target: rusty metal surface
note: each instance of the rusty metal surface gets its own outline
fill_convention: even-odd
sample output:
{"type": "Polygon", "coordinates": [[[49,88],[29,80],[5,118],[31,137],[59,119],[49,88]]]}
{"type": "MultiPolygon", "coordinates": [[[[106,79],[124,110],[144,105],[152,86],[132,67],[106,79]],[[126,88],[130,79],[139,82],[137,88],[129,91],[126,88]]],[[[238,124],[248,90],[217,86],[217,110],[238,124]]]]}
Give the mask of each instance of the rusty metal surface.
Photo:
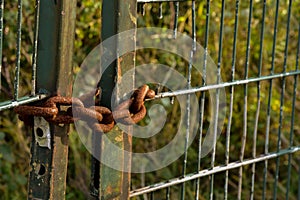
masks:
{"type": "MultiPolygon", "coordinates": [[[[37,69],[36,92],[43,90],[51,94],[60,94],[64,96],[70,96],[71,90],[72,55],[75,21],[75,16],[76,0],[65,1],[61,0],[54,0],[50,1],[40,0],[40,8],[38,40],[37,59],[37,69]]],[[[31,150],[31,171],[29,176],[28,199],[65,199],[68,152],[68,126],[59,127],[49,122],[50,136],[47,132],[45,139],[44,126],[38,116],[30,122],[34,121],[34,127],[31,150]],[[39,142],[43,142],[42,138],[48,141],[41,146],[39,142]]],[[[56,109],[48,105],[49,109],[49,113],[56,113],[56,109]]],[[[31,111],[39,113],[38,108],[36,111],[31,111]]]]}
{"type": "MultiPolygon", "coordinates": [[[[58,45],[56,57],[57,61],[57,65],[59,69],[57,71],[57,77],[55,90],[56,94],[64,96],[71,96],[72,89],[72,85],[73,49],[75,34],[76,6],[77,0],[54,0],[59,6],[57,13],[59,19],[58,28],[58,45]]],[[[69,125],[59,126],[52,124],[53,128],[53,148],[52,167],[52,171],[50,193],[50,199],[64,199],[66,192],[66,186],[68,158],[68,145],[69,139],[68,137],[69,125]]]]}
{"type": "MultiPolygon", "coordinates": [[[[101,141],[101,144],[94,144],[94,155],[109,156],[118,160],[121,165],[123,165],[123,171],[117,171],[99,163],[98,159],[92,158],[92,171],[91,194],[94,199],[120,199],[124,200],[129,198],[130,182],[130,173],[124,171],[128,171],[130,171],[131,165],[131,160],[130,156],[118,155],[110,151],[101,141]]],[[[136,28],[136,0],[119,0],[115,1],[107,0],[102,0],[102,24],[101,37],[102,41],[120,32],[136,28]]],[[[118,58],[117,61],[107,68],[101,79],[99,86],[106,89],[103,93],[101,99],[101,105],[110,108],[111,96],[115,84],[119,82],[123,74],[134,67],[135,63],[135,52],[133,51],[118,58]]],[[[118,129],[114,129],[109,135],[106,135],[111,142],[118,147],[123,150],[130,152],[132,143],[131,134],[132,130],[130,127],[126,134],[118,129]]],[[[112,51],[117,53],[118,46],[123,45],[135,47],[135,35],[133,35],[132,39],[127,41],[117,42],[117,46],[112,51]]],[[[132,72],[132,82],[128,84],[129,88],[134,89],[134,75],[132,72]]],[[[97,141],[101,140],[101,136],[96,136],[93,141],[97,141]]]]}
{"type": "MultiPolygon", "coordinates": [[[[80,119],[86,122],[97,132],[102,132],[106,133],[112,130],[114,126],[117,122],[130,125],[135,124],[142,120],[145,116],[147,111],[144,105],[145,98],[152,99],[155,97],[155,92],[148,87],[147,85],[143,85],[134,92],[130,99],[126,100],[118,106],[114,112],[113,112],[108,108],[101,106],[95,106],[85,107],[86,105],[78,98],[56,96],[48,98],[44,103],[37,102],[37,105],[24,105],[15,107],[14,111],[19,114],[19,118],[30,125],[32,117],[42,117],[49,122],[55,124],[69,124],[80,119]],[[61,111],[60,106],[70,106],[66,111],[61,111]],[[72,113],[76,113],[75,117],[72,113]]],[[[82,99],[86,100],[87,99],[84,95],[82,99]]]]}

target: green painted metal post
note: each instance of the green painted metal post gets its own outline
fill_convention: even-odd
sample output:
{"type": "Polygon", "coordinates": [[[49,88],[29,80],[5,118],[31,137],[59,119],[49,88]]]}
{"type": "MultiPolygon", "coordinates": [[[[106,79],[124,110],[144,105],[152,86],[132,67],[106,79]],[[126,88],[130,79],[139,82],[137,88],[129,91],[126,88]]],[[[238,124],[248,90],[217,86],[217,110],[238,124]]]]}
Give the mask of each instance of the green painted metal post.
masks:
{"type": "MultiPolygon", "coordinates": [[[[65,96],[71,96],[72,76],[72,59],[76,11],[76,0],[40,0],[40,11],[39,22],[38,43],[37,66],[37,92],[47,92],[51,94],[59,94],[65,96]]],[[[32,159],[30,164],[31,168],[29,179],[28,194],[28,199],[64,199],[65,197],[68,151],[68,126],[58,126],[50,124],[37,116],[34,120],[34,126],[31,150],[32,159]]]]}
{"type": "MultiPolygon", "coordinates": [[[[120,171],[115,170],[104,165],[93,159],[92,166],[92,184],[91,192],[95,199],[120,199],[124,200],[129,198],[130,182],[130,173],[124,172],[130,170],[131,166],[131,159],[123,155],[115,155],[115,153],[108,150],[102,142],[101,147],[100,156],[107,156],[115,158],[113,159],[118,159],[121,164],[124,171],[120,171]]],[[[110,0],[103,0],[102,9],[102,26],[101,37],[102,41],[112,36],[124,31],[136,28],[136,0],[118,0],[114,1],[110,0]]],[[[107,69],[102,76],[100,86],[103,90],[101,100],[101,105],[111,108],[111,95],[117,81],[120,81],[122,75],[135,66],[135,52],[130,52],[125,55],[123,55],[107,69]]],[[[130,134],[122,132],[117,128],[113,128],[115,129],[106,135],[113,143],[121,149],[128,151],[131,151],[132,139],[130,134]]],[[[117,53],[117,50],[120,45],[135,45],[135,36],[133,36],[131,41],[124,41],[118,40],[114,52],[117,53]]],[[[132,80],[131,84],[134,89],[134,75],[132,72],[132,80]]]]}

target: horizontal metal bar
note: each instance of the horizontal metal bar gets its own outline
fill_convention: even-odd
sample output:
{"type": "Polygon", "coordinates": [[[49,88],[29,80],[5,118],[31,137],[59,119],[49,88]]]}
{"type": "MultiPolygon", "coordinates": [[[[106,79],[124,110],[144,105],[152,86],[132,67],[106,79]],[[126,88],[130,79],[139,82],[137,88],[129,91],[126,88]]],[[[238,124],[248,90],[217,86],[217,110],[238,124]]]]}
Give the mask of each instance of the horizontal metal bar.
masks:
{"type": "Polygon", "coordinates": [[[207,169],[197,172],[199,173],[194,173],[187,175],[183,178],[176,178],[168,180],[167,182],[163,182],[155,184],[142,188],[134,190],[130,192],[130,197],[132,197],[155,191],[162,189],[167,188],[171,186],[177,185],[187,181],[195,180],[195,179],[225,171],[237,168],[255,163],[261,162],[261,161],[273,159],[283,155],[290,154],[300,151],[300,146],[296,146],[288,149],[279,150],[281,151],[277,152],[270,153],[266,155],[262,155],[256,158],[248,159],[241,162],[242,161],[233,162],[227,165],[217,166],[211,169],[207,169]]]}
{"type": "Polygon", "coordinates": [[[285,77],[298,75],[300,74],[300,70],[296,70],[298,71],[293,71],[284,73],[276,74],[265,76],[258,77],[246,79],[244,80],[238,80],[231,82],[227,82],[218,84],[208,85],[200,87],[195,88],[185,89],[174,91],[166,92],[157,94],[154,99],[158,99],[168,97],[172,97],[180,95],[184,95],[193,93],[206,91],[214,89],[217,89],[225,87],[241,85],[249,84],[250,83],[262,81],[285,77]]]}
{"type": "Polygon", "coordinates": [[[137,3],[152,3],[167,2],[183,2],[192,1],[190,0],[137,0],[137,3]]]}
{"type": "MultiPolygon", "coordinates": [[[[155,96],[155,99],[163,98],[167,97],[171,97],[180,95],[184,95],[208,90],[221,88],[225,87],[232,86],[247,84],[255,82],[268,80],[272,79],[298,75],[300,74],[300,70],[289,72],[278,74],[276,74],[265,76],[243,80],[239,80],[231,82],[221,83],[222,84],[209,85],[197,88],[186,89],[175,91],[161,93],[155,96]]],[[[0,111],[11,108],[16,106],[25,104],[29,103],[43,99],[47,97],[47,95],[41,94],[40,95],[32,96],[26,96],[21,98],[17,101],[11,100],[3,102],[0,103],[0,111]]]]}
{"type": "Polygon", "coordinates": [[[0,111],[2,111],[6,109],[8,109],[21,105],[31,103],[36,101],[41,100],[47,97],[47,95],[41,94],[42,95],[30,96],[26,96],[18,99],[17,101],[13,100],[5,101],[0,103],[0,111]]]}

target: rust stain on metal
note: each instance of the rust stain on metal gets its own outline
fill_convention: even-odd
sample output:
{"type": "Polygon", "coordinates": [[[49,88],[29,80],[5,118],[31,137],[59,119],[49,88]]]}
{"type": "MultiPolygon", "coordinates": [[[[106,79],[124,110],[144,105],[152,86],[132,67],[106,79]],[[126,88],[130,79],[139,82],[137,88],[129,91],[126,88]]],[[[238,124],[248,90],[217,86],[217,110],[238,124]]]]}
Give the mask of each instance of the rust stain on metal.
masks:
{"type": "MultiPolygon", "coordinates": [[[[133,124],[137,123],[142,120],[145,116],[147,112],[143,102],[147,99],[151,99],[155,96],[155,92],[146,85],[144,85],[139,88],[132,94],[131,98],[121,103],[116,109],[113,113],[110,109],[102,106],[94,106],[86,107],[85,102],[90,102],[86,100],[93,99],[99,99],[96,97],[93,98],[89,97],[83,97],[84,102],[79,98],[66,97],[58,96],[51,97],[42,104],[36,105],[23,105],[15,107],[14,111],[19,114],[19,118],[22,120],[25,120],[33,116],[38,117],[44,117],[48,122],[56,124],[69,124],[75,121],[80,120],[86,121],[95,131],[100,132],[106,133],[112,130],[117,121],[126,124],[133,124]],[[66,111],[61,111],[60,106],[69,106],[66,111]],[[75,112],[77,116],[73,116],[73,112],[75,112]]],[[[93,95],[99,96],[99,91],[93,95]]]]}
{"type": "Polygon", "coordinates": [[[117,59],[117,77],[116,78],[118,83],[121,83],[122,73],[121,67],[121,63],[123,59],[124,58],[120,57],[117,59]]]}

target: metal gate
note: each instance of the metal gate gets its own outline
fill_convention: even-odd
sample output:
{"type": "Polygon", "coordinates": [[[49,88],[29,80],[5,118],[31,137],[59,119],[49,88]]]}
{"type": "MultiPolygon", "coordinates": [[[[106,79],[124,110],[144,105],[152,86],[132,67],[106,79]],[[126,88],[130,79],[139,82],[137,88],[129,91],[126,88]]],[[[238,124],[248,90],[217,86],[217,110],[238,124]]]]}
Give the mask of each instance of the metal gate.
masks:
{"type": "MultiPolygon", "coordinates": [[[[132,128],[127,134],[117,129],[106,135],[117,146],[124,151],[143,152],[156,149],[164,144],[161,135],[171,141],[177,124],[185,123],[183,146],[176,146],[184,152],[175,162],[161,169],[138,174],[130,173],[130,167],[139,163],[124,154],[115,155],[104,143],[92,153],[117,159],[123,170],[119,171],[103,164],[92,156],[91,165],[90,199],[214,199],[300,199],[299,125],[300,113],[298,77],[300,73],[299,67],[300,45],[300,1],[238,1],[233,2],[219,1],[122,0],[118,1],[102,0],[102,12],[101,37],[102,41],[128,30],[137,30],[142,27],[153,27],[172,30],[172,35],[167,37],[176,44],[182,33],[191,37],[188,61],[161,50],[153,49],[141,49],[136,41],[139,37],[139,31],[134,31],[131,38],[127,40],[117,37],[117,43],[111,50],[117,58],[104,73],[99,84],[103,91],[101,104],[109,108],[114,87],[128,71],[132,74],[128,84],[130,89],[135,88],[135,72],[130,70],[149,63],[169,65],[186,79],[186,86],[169,92],[162,82],[148,84],[157,91],[155,101],[164,106],[168,112],[165,126],[158,136],[145,141],[131,136],[132,128]],[[192,95],[196,95],[199,105],[196,134],[194,139],[189,137],[192,128],[193,112],[192,95]],[[208,116],[213,116],[214,120],[212,129],[213,141],[210,152],[204,156],[202,151],[211,121],[208,116]],[[177,99],[181,96],[186,97],[185,107],[186,121],[180,122],[177,99]],[[197,43],[201,45],[201,71],[196,73],[193,68],[193,59],[198,56],[199,49],[197,43]],[[133,46],[138,48],[127,54],[118,55],[123,46],[133,46]],[[220,116],[225,118],[225,124],[219,130],[218,121],[220,116]],[[215,71],[210,71],[208,64],[212,60],[216,65],[215,71]],[[217,105],[215,110],[208,110],[212,105],[211,100],[217,105]],[[221,90],[226,91],[226,97],[221,95],[221,90]],[[228,102],[222,106],[222,98],[228,102]],[[226,115],[221,111],[226,107],[226,115]],[[213,80],[206,79],[213,76],[213,80]]],[[[22,48],[22,10],[25,1],[17,0],[17,21],[15,62],[13,83],[14,91],[2,77],[0,88],[1,92],[0,112],[17,106],[42,101],[52,95],[71,96],[72,80],[72,61],[74,34],[76,1],[52,1],[36,0],[34,8],[35,13],[31,68],[22,73],[31,73],[30,88],[20,89],[19,77],[22,72],[21,54],[22,48]]],[[[57,125],[44,121],[42,117],[34,117],[32,135],[30,171],[28,193],[29,199],[65,199],[68,156],[68,125],[57,125]]],[[[5,2],[0,0],[0,57],[2,61],[0,68],[1,75],[8,72],[3,60],[3,40],[5,31],[4,14],[5,2]]],[[[95,134],[95,141],[102,140],[100,135],[95,134]]],[[[141,124],[150,123],[147,117],[141,124]]],[[[159,40],[160,34],[150,40],[159,40]]],[[[146,101],[146,107],[150,106],[152,101],[146,101]]]]}
{"type": "MultiPolygon", "coordinates": [[[[20,0],[16,2],[10,2],[0,1],[0,14],[1,62],[0,68],[1,74],[1,102],[0,106],[1,116],[1,128],[7,128],[3,122],[5,120],[2,116],[9,118],[9,115],[5,114],[6,109],[42,100],[47,97],[54,94],[59,94],[65,96],[71,96],[72,74],[72,56],[73,42],[68,42],[74,40],[74,35],[69,33],[74,33],[76,12],[75,14],[76,1],[68,1],[68,3],[61,1],[42,1],[38,0],[31,2],[20,0]],[[22,32],[24,26],[29,26],[30,34],[22,32]],[[10,46],[16,44],[16,53],[8,52],[12,49],[10,46]],[[20,83],[20,80],[24,80],[25,75],[32,78],[26,82],[20,83]],[[7,23],[13,21],[14,13],[17,18],[17,24],[7,23]],[[26,21],[23,17],[26,12],[26,21]],[[13,74],[12,65],[15,69],[13,74]],[[12,73],[14,78],[10,79],[12,73]]],[[[30,123],[34,129],[26,129],[32,137],[31,147],[30,151],[31,155],[28,190],[28,199],[61,199],[65,197],[68,147],[68,126],[58,126],[53,124],[49,124],[40,117],[35,117],[30,123]]],[[[7,198],[5,194],[3,198],[7,198]]]]}
{"type": "MultiPolygon", "coordinates": [[[[200,111],[198,141],[186,149],[178,168],[182,171],[174,177],[137,188],[131,191],[130,196],[139,199],[251,199],[259,198],[266,199],[299,199],[299,161],[297,157],[299,149],[297,131],[299,115],[299,99],[297,95],[299,88],[297,81],[299,74],[299,48],[300,43],[299,2],[293,1],[235,1],[235,3],[226,1],[174,1],[139,1],[142,27],[150,14],[156,15],[157,21],[153,20],[151,26],[166,25],[162,22],[164,15],[173,17],[168,27],[173,27],[174,31],[183,31],[202,44],[204,49],[204,61],[210,55],[217,64],[215,84],[207,84],[206,73],[210,72],[203,67],[202,80],[198,80],[200,86],[196,87],[188,85],[187,89],[171,92],[174,96],[184,94],[199,92],[200,111]],[[210,106],[206,100],[207,91],[225,87],[228,102],[226,120],[223,130],[211,153],[205,157],[201,158],[201,147],[207,126],[205,127],[207,111],[206,106],[210,106]],[[189,154],[197,152],[197,156],[189,154]],[[224,82],[219,82],[221,77],[224,82]]],[[[188,64],[186,64],[187,80],[192,76],[188,64]]],[[[143,182],[148,177],[151,181],[151,176],[142,177],[143,182]]],[[[215,95],[216,101],[221,97],[215,95]]]]}

